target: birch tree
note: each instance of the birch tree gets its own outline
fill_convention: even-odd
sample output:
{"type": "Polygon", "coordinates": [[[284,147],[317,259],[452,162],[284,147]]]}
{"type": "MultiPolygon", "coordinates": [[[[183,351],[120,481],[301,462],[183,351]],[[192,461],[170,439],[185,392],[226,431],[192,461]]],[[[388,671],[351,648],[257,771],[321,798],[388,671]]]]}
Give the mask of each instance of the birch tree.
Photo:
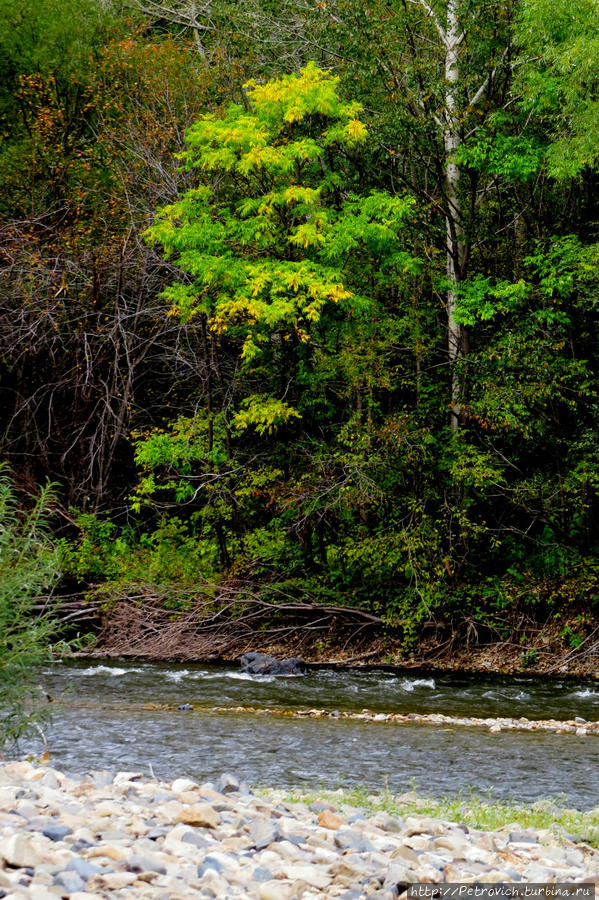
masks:
{"type": "Polygon", "coordinates": [[[130,8],[141,14],[145,18],[159,22],[164,22],[184,33],[190,33],[193,37],[196,49],[202,58],[206,60],[207,54],[205,42],[206,36],[214,32],[215,24],[212,15],[212,0],[208,0],[204,3],[197,3],[193,0],[130,0],[129,4],[130,8]]]}
{"type": "MultiPolygon", "coordinates": [[[[504,64],[510,49],[509,34],[498,66],[491,59],[487,65],[487,71],[480,74],[480,82],[473,93],[469,95],[461,63],[468,27],[477,29],[476,20],[484,13],[480,7],[472,13],[470,4],[461,0],[447,0],[444,23],[427,0],[408,0],[415,6],[419,7],[434,26],[444,63],[444,82],[443,105],[434,118],[443,135],[444,213],[445,218],[447,294],[446,298],[448,359],[451,373],[451,425],[453,432],[457,431],[464,399],[465,386],[459,363],[467,356],[468,338],[466,330],[456,317],[458,285],[466,274],[472,236],[466,234],[464,200],[460,184],[462,172],[459,162],[461,148],[467,137],[472,118],[478,114],[477,107],[482,104],[490,105],[499,69],[504,64]]],[[[486,185],[471,201],[471,214],[488,189],[486,185]]]]}
{"type": "Polygon", "coordinates": [[[322,63],[345,72],[348,88],[371,116],[370,129],[380,143],[382,162],[378,175],[406,187],[425,203],[429,212],[427,241],[430,255],[444,255],[444,304],[446,312],[446,351],[451,380],[449,409],[452,431],[457,432],[466,396],[464,361],[468,352],[468,335],[457,314],[460,284],[473,268],[473,250],[478,254],[485,240],[478,226],[485,204],[501,185],[500,165],[483,175],[473,162],[484,152],[478,143],[483,131],[486,144],[500,126],[496,113],[514,103],[510,93],[513,7],[511,0],[440,0],[372,0],[368,3],[351,0],[324,0],[313,5],[303,0],[290,0],[275,18],[268,15],[268,5],[249,0],[245,11],[247,32],[263,36],[263,61],[267,66],[269,53],[274,67],[280,59],[316,57],[322,63]]]}

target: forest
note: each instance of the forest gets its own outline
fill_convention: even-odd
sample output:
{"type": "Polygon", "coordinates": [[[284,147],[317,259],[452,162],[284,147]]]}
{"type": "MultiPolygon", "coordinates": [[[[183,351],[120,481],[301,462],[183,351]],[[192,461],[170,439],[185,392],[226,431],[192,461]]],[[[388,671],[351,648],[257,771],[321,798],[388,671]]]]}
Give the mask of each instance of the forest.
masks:
{"type": "Polygon", "coordinates": [[[207,652],[290,641],[315,654],[418,654],[420,648],[506,643],[524,667],[597,649],[599,478],[599,23],[592,0],[152,0],[0,0],[0,330],[1,574],[14,580],[0,592],[2,627],[15,630],[40,604],[58,603],[74,635],[100,628],[107,647],[176,656],[187,641],[207,652]]]}

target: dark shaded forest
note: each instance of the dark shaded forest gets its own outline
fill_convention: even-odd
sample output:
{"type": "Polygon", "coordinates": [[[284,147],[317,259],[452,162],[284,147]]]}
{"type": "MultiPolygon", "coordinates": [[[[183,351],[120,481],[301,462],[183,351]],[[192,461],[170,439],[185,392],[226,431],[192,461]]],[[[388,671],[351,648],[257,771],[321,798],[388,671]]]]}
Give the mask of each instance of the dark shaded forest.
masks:
{"type": "MultiPolygon", "coordinates": [[[[353,647],[370,634],[412,652],[425,639],[451,650],[456,642],[511,642],[523,666],[539,663],[539,635],[545,630],[565,653],[593,649],[599,591],[599,400],[599,190],[598,167],[599,27],[591,0],[408,0],[214,0],[203,5],[187,0],[0,0],[0,442],[2,458],[25,496],[47,481],[54,482],[53,531],[60,552],[65,616],[79,603],[112,610],[111,636],[136,628],[167,629],[177,616],[225,645],[227,636],[262,635],[266,644],[302,631],[319,649],[353,647]]],[[[166,648],[177,655],[178,632],[166,648]]]]}

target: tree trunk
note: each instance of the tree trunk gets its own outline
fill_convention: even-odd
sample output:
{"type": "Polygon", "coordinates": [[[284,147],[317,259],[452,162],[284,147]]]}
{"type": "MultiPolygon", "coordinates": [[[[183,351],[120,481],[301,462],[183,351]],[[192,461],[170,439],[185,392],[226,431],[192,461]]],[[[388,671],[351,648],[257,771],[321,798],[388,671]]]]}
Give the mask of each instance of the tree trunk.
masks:
{"type": "Polygon", "coordinates": [[[464,239],[462,225],[462,213],[459,187],[460,181],[460,169],[455,157],[461,143],[457,90],[460,76],[459,61],[459,49],[461,38],[458,16],[459,0],[449,0],[447,10],[447,25],[445,35],[445,78],[446,82],[444,142],[445,156],[446,222],[446,272],[449,283],[446,302],[448,330],[448,357],[451,381],[451,430],[457,433],[464,397],[463,377],[458,363],[465,353],[465,335],[463,327],[456,321],[457,286],[461,278],[464,258],[464,239]]]}

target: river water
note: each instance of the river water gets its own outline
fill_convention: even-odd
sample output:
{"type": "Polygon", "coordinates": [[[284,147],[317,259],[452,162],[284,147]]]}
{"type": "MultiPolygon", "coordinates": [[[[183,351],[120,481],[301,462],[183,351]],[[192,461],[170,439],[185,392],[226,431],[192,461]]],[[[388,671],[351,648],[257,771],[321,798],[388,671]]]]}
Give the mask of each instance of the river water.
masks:
{"type": "MultiPolygon", "coordinates": [[[[467,790],[522,802],[560,795],[579,809],[599,805],[599,736],[578,737],[573,735],[506,731],[494,734],[479,728],[380,724],[340,719],[291,719],[252,714],[177,710],[177,705],[303,709],[315,707],[330,710],[435,713],[466,716],[500,716],[569,719],[579,715],[589,720],[599,719],[599,685],[591,682],[551,681],[522,677],[499,678],[446,676],[420,677],[385,671],[316,669],[301,677],[248,676],[236,668],[115,661],[80,660],[57,664],[43,672],[41,680],[46,691],[60,702],[54,705],[53,723],[45,731],[54,766],[77,774],[91,769],[136,770],[164,779],[185,775],[205,782],[228,770],[251,784],[302,788],[362,785],[377,791],[387,786],[395,794],[414,787],[421,793],[440,796],[467,790]],[[169,710],[143,708],[147,703],[168,704],[169,710]]],[[[21,748],[29,752],[39,751],[42,745],[34,742],[21,748]]]]}

